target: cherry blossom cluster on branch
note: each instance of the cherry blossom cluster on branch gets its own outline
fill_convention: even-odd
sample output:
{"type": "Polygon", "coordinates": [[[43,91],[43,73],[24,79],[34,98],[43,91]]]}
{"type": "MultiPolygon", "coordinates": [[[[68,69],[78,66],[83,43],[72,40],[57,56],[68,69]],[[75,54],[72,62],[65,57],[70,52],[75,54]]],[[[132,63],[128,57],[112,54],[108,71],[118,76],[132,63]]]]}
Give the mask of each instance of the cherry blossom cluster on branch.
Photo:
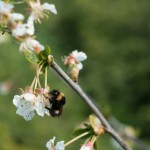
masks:
{"type": "MultiPolygon", "coordinates": [[[[64,94],[60,91],[55,89],[51,89],[47,79],[48,73],[48,68],[51,67],[56,69],[61,76],[60,70],[56,66],[53,56],[51,54],[51,49],[47,46],[43,46],[40,42],[35,39],[35,23],[41,23],[41,20],[46,17],[47,19],[49,13],[57,14],[57,12],[54,4],[44,3],[42,5],[40,0],[24,0],[23,3],[26,3],[28,7],[27,8],[29,15],[25,24],[24,21],[25,18],[23,14],[14,12],[14,6],[17,4],[22,3],[22,1],[0,0],[0,27],[3,33],[7,32],[13,36],[15,40],[16,40],[20,43],[19,50],[23,53],[25,57],[28,61],[37,65],[35,75],[31,84],[25,87],[25,90],[20,88],[21,94],[19,95],[15,95],[13,99],[13,103],[17,109],[16,114],[20,115],[27,121],[31,120],[34,117],[35,113],[43,118],[45,115],[53,117],[57,117],[62,114],[63,108],[66,102],[66,98],[64,94]],[[41,75],[44,75],[44,84],[40,79],[41,75]]],[[[74,133],[74,138],[67,142],[60,141],[55,144],[55,136],[47,142],[46,147],[50,150],[63,150],[70,144],[74,142],[79,139],[86,138],[85,143],[81,146],[80,150],[92,150],[97,149],[96,144],[98,137],[107,132],[111,134],[125,150],[130,150],[123,141],[108,123],[91,101],[87,102],[91,107],[94,113],[97,114],[98,118],[94,115],[90,115],[88,123],[84,123],[83,128],[77,129],[74,133]]],[[[67,56],[62,57],[63,64],[68,66],[68,73],[71,78],[71,80],[67,75],[67,79],[69,78],[69,81],[73,82],[72,87],[77,85],[79,73],[83,66],[81,62],[87,59],[87,55],[83,52],[75,50],[67,56]]],[[[88,98],[83,92],[81,97],[87,100],[88,98]]],[[[80,88],[77,89],[82,92],[80,88]]]]}
{"type": "Polygon", "coordinates": [[[27,22],[28,23],[23,23],[24,18],[25,18],[23,14],[18,13],[14,12],[14,6],[11,2],[10,0],[10,3],[5,2],[1,0],[0,3],[0,24],[3,26],[4,30],[4,31],[8,31],[16,40],[20,42],[20,51],[24,51],[29,50],[36,52],[34,53],[38,53],[43,50],[44,50],[44,46],[40,44],[40,42],[36,40],[35,41],[35,37],[34,33],[35,33],[34,23],[37,22],[41,23],[41,19],[45,18],[43,17],[48,17],[48,13],[50,12],[54,14],[57,14],[57,12],[54,4],[49,4],[47,3],[41,4],[40,0],[26,0],[24,1],[28,4],[29,8],[28,8],[30,16],[28,17],[27,22]]]}

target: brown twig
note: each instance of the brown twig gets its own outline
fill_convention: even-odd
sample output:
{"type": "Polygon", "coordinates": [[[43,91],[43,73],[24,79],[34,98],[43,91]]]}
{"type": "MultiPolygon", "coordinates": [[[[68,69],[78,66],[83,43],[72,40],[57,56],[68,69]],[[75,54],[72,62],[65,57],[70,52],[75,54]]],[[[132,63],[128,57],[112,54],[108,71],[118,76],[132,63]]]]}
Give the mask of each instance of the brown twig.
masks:
{"type": "Polygon", "coordinates": [[[118,134],[111,126],[105,118],[100,111],[94,104],[90,98],[89,98],[78,84],[72,81],[68,75],[63,71],[55,61],[53,61],[50,66],[51,66],[51,68],[57,72],[66,82],[81,98],[85,101],[92,111],[100,120],[107,130],[107,131],[121,146],[124,150],[130,150],[132,149],[128,147],[124,141],[118,134]]]}

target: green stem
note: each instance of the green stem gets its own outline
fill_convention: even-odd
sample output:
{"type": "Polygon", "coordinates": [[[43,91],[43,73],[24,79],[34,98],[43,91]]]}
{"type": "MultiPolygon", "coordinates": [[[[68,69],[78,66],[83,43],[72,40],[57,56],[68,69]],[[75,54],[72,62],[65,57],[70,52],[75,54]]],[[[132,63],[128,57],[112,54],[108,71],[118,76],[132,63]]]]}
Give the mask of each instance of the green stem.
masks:
{"type": "Polygon", "coordinates": [[[33,86],[34,87],[34,91],[37,87],[37,82],[38,78],[40,71],[39,73],[39,68],[41,71],[41,69],[40,65],[44,66],[41,64],[44,62],[40,62],[37,66],[36,74],[30,86],[33,90],[33,86]]]}
{"type": "Polygon", "coordinates": [[[91,140],[93,144],[94,144],[97,138],[98,137],[94,135],[91,140]]]}
{"type": "Polygon", "coordinates": [[[41,88],[41,86],[39,78],[42,67],[43,69],[44,62],[43,64],[41,63],[40,62],[37,68],[37,70],[36,77],[38,86],[41,88]]]}
{"type": "Polygon", "coordinates": [[[33,90],[33,88],[34,87],[36,80],[36,76],[35,76],[30,86],[33,90]]]}
{"type": "Polygon", "coordinates": [[[49,68],[45,67],[45,87],[47,87],[47,69],[49,68]]]}
{"type": "Polygon", "coordinates": [[[35,80],[36,78],[34,86],[34,91],[37,87],[37,80],[38,80],[36,76],[35,75],[35,80]]]}
{"type": "Polygon", "coordinates": [[[79,139],[84,136],[90,133],[88,132],[84,132],[84,133],[72,139],[63,145],[65,146],[65,147],[79,139]]]}

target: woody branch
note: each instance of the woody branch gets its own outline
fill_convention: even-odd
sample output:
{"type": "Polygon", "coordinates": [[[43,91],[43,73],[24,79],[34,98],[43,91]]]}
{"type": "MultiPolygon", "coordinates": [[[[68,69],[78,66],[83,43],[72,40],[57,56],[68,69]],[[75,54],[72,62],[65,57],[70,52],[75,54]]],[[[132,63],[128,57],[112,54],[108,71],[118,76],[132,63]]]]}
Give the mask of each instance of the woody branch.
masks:
{"type": "Polygon", "coordinates": [[[131,150],[124,141],[119,135],[111,126],[105,118],[101,112],[94,104],[92,101],[86,94],[82,89],[79,84],[78,84],[74,82],[70,78],[59,66],[54,60],[50,65],[51,68],[60,75],[63,80],[65,80],[66,83],[81,97],[90,108],[95,115],[99,118],[103,125],[106,129],[107,133],[109,133],[121,146],[124,150],[131,150]]]}

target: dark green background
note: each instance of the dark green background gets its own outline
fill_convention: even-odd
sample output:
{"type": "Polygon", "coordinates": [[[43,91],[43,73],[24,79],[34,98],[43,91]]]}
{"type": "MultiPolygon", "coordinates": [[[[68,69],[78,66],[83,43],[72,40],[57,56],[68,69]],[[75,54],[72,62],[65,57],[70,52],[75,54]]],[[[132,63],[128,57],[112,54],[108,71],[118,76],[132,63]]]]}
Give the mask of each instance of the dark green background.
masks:
{"type": "MultiPolygon", "coordinates": [[[[83,51],[87,54],[88,58],[84,63],[84,67],[79,76],[79,83],[93,100],[94,102],[106,116],[112,115],[122,122],[133,126],[139,133],[138,137],[144,142],[150,145],[150,130],[149,126],[150,122],[150,39],[150,0],[144,0],[96,0],[92,1],[88,0],[56,0],[49,3],[55,3],[59,15],[50,14],[49,20],[43,20],[42,24],[36,24],[36,31],[37,39],[44,45],[49,45],[52,50],[52,54],[60,66],[67,72],[67,67],[64,67],[60,57],[67,54],[76,49],[83,51]]],[[[31,65],[27,62],[22,54],[18,51],[19,44],[10,37],[9,41],[4,43],[0,43],[0,71],[0,82],[7,80],[12,80],[14,85],[9,94],[5,95],[0,95],[0,150],[42,150],[46,149],[45,144],[51,137],[56,136],[58,140],[63,140],[68,141],[71,137],[71,133],[80,123],[86,119],[91,112],[88,106],[81,100],[79,96],[66,85],[53,71],[49,70],[49,83],[52,89],[59,89],[65,93],[67,99],[67,103],[64,109],[63,115],[59,118],[46,117],[42,118],[36,115],[31,121],[27,122],[21,117],[15,114],[16,109],[12,103],[13,96],[19,93],[18,88],[23,88],[31,84],[35,71],[31,65]]],[[[109,136],[105,135],[99,139],[99,149],[112,150],[113,148],[110,142],[109,136]]],[[[77,142],[66,149],[76,150],[80,148],[81,142],[77,142]]],[[[25,5],[21,4],[18,9],[25,11],[25,5]]]]}

